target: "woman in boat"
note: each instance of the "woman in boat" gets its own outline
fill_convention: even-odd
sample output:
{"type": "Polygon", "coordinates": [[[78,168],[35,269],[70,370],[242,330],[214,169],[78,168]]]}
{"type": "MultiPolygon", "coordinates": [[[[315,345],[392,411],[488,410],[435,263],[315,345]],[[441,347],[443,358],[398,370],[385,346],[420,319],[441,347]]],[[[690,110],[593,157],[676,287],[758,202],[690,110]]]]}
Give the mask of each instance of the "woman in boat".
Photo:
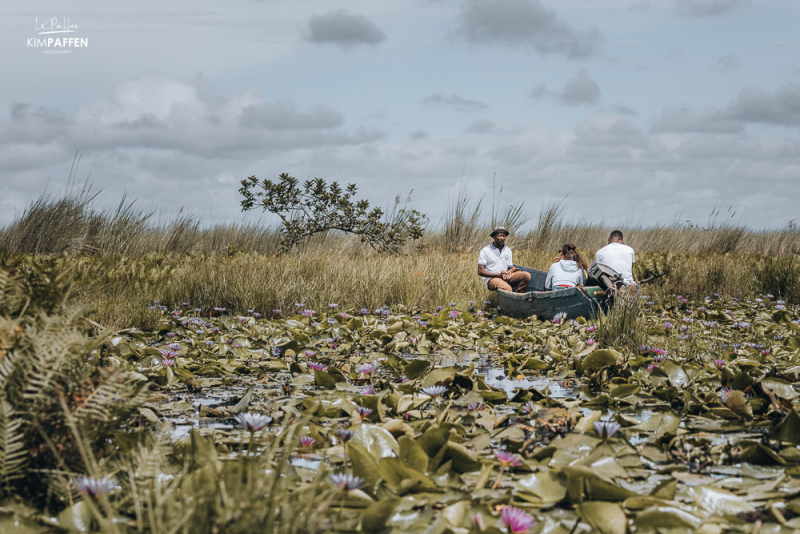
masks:
{"type": "Polygon", "coordinates": [[[580,257],[576,250],[574,245],[564,245],[560,251],[558,260],[550,266],[544,285],[544,290],[554,290],[565,289],[578,286],[582,286],[586,283],[585,263],[580,257]]]}

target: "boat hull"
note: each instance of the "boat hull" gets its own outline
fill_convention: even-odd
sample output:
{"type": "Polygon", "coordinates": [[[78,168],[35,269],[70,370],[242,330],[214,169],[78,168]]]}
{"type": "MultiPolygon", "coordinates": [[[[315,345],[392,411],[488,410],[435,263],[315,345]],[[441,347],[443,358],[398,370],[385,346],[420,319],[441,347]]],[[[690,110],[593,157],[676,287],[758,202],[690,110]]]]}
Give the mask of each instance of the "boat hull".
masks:
{"type": "Polygon", "coordinates": [[[531,281],[528,287],[529,291],[525,293],[515,293],[497,290],[500,314],[515,318],[526,318],[535,315],[542,320],[549,320],[559,313],[565,313],[567,319],[573,319],[579,317],[591,318],[601,313],[598,301],[588,296],[585,292],[578,288],[569,288],[553,291],[544,291],[544,283],[547,273],[542,271],[521,266],[515,266],[531,274],[531,281]]]}

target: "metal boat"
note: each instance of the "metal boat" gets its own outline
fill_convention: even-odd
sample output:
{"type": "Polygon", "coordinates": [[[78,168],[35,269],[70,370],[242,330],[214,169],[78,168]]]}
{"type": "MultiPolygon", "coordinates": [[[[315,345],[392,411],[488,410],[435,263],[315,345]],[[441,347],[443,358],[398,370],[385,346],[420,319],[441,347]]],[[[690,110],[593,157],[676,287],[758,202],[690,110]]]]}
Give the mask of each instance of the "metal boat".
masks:
{"type": "Polygon", "coordinates": [[[593,298],[594,292],[600,289],[599,287],[573,288],[568,288],[552,291],[544,291],[544,284],[547,272],[516,265],[514,266],[531,274],[531,279],[526,293],[514,293],[501,290],[497,291],[499,302],[499,310],[500,314],[515,318],[525,318],[535,315],[542,320],[551,320],[557,313],[566,313],[566,319],[573,319],[579,317],[589,318],[598,315],[601,311],[601,302],[593,298]]]}

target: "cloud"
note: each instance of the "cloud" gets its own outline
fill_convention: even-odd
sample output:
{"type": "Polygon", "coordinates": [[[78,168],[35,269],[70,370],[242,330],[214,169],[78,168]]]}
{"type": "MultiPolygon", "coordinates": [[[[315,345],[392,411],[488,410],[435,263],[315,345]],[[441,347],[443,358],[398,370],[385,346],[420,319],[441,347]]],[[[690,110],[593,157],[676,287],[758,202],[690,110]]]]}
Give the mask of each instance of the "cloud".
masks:
{"type": "Polygon", "coordinates": [[[561,19],[555,12],[544,7],[539,0],[493,0],[489,2],[482,0],[466,0],[462,6],[460,16],[461,20],[457,33],[469,42],[475,44],[498,44],[512,46],[529,46],[543,55],[550,54],[564,54],[573,59],[587,57],[596,53],[602,38],[598,29],[582,30],[574,29],[561,19]]]}
{"type": "Polygon", "coordinates": [[[634,109],[626,104],[616,103],[611,106],[611,111],[612,111],[618,114],[633,116],[638,116],[639,112],[634,109]]]}
{"type": "Polygon", "coordinates": [[[352,133],[342,129],[345,120],[340,112],[321,103],[302,110],[291,100],[266,101],[257,85],[240,94],[221,95],[201,76],[190,82],[161,78],[130,80],[119,84],[112,99],[93,100],[84,104],[71,114],[27,103],[17,103],[11,107],[8,120],[0,123],[0,142],[9,145],[51,145],[67,152],[96,149],[147,148],[162,150],[175,150],[204,157],[227,157],[238,154],[370,142],[382,137],[382,132],[373,129],[357,128],[352,133]]]}
{"type": "Polygon", "coordinates": [[[751,4],[750,0],[675,0],[675,10],[678,15],[689,17],[697,17],[716,16],[751,4]]]}
{"type": "Polygon", "coordinates": [[[422,130],[417,130],[410,133],[409,134],[409,138],[412,140],[423,140],[429,137],[429,135],[426,131],[422,130]]]}
{"type": "Polygon", "coordinates": [[[735,119],[750,122],[798,127],[800,123],[800,82],[779,88],[774,94],[758,88],[750,88],[742,90],[736,99],[726,110],[726,114],[735,119]]]}
{"type": "Polygon", "coordinates": [[[794,127],[800,126],[800,83],[785,85],[772,93],[759,88],[749,88],[742,90],[736,98],[722,109],[711,106],[706,106],[700,109],[682,108],[678,110],[664,110],[659,118],[654,122],[653,131],[657,133],[676,132],[741,133],[746,123],[755,123],[794,127]]]}
{"type": "Polygon", "coordinates": [[[563,105],[570,106],[576,106],[586,104],[595,104],[599,102],[601,94],[600,88],[594,80],[589,75],[587,69],[581,69],[577,74],[568,80],[559,93],[548,88],[547,84],[542,84],[534,87],[529,96],[534,99],[552,99],[563,105]]]}
{"type": "Polygon", "coordinates": [[[581,69],[575,76],[569,79],[561,91],[560,96],[562,103],[572,106],[584,104],[592,104],[598,102],[601,94],[600,88],[597,84],[589,75],[587,69],[581,69]]]}
{"type": "Polygon", "coordinates": [[[491,132],[497,128],[494,122],[490,120],[481,119],[472,123],[466,130],[467,133],[472,133],[483,134],[491,132]]]}
{"type": "Polygon", "coordinates": [[[652,129],[653,133],[682,132],[697,132],[727,134],[738,133],[742,131],[744,126],[741,121],[731,119],[723,112],[712,106],[706,106],[699,110],[684,108],[677,110],[664,110],[661,115],[654,123],[652,129]]]}
{"type": "Polygon", "coordinates": [[[345,9],[330,12],[326,15],[313,15],[308,23],[309,29],[308,39],[312,42],[322,44],[333,44],[349,50],[360,44],[375,46],[386,39],[386,34],[374,23],[362,15],[352,14],[345,9]]]}
{"type": "Polygon", "coordinates": [[[460,95],[454,93],[449,96],[443,96],[441,93],[437,92],[427,96],[423,100],[423,104],[430,105],[443,105],[455,107],[458,111],[471,112],[489,109],[487,105],[479,101],[467,99],[460,95]]]}
{"type": "Polygon", "coordinates": [[[731,55],[726,55],[718,58],[717,60],[711,68],[712,72],[719,72],[723,73],[737,71],[740,67],[740,62],[735,56],[731,55]]]}

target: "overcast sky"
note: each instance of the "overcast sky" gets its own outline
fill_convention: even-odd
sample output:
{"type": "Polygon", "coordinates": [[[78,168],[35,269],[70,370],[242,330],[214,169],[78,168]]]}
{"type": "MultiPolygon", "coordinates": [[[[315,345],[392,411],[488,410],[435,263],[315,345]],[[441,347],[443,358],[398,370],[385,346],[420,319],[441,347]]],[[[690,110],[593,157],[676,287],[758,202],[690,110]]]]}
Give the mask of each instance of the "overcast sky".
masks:
{"type": "Polygon", "coordinates": [[[302,179],[317,177],[358,185],[361,195],[382,206],[413,189],[413,203],[437,224],[461,187],[488,208],[502,187],[499,204],[522,202],[534,218],[543,205],[567,197],[569,219],[595,222],[649,224],[688,220],[705,225],[713,208],[736,211],[735,220],[760,228],[781,228],[800,215],[800,3],[796,0],[396,0],[335,2],[310,0],[127,2],[60,0],[4,5],[0,36],[3,82],[0,87],[0,224],[6,224],[44,191],[57,194],[65,188],[76,151],[82,155],[75,176],[102,191],[95,202],[98,207],[114,207],[125,193],[137,206],[169,217],[182,208],[209,223],[240,221],[238,182],[249,175],[273,179],[283,171],[302,179]],[[87,47],[29,46],[30,38],[86,38],[87,47]],[[72,32],[47,34],[62,25],[72,32]]]}

